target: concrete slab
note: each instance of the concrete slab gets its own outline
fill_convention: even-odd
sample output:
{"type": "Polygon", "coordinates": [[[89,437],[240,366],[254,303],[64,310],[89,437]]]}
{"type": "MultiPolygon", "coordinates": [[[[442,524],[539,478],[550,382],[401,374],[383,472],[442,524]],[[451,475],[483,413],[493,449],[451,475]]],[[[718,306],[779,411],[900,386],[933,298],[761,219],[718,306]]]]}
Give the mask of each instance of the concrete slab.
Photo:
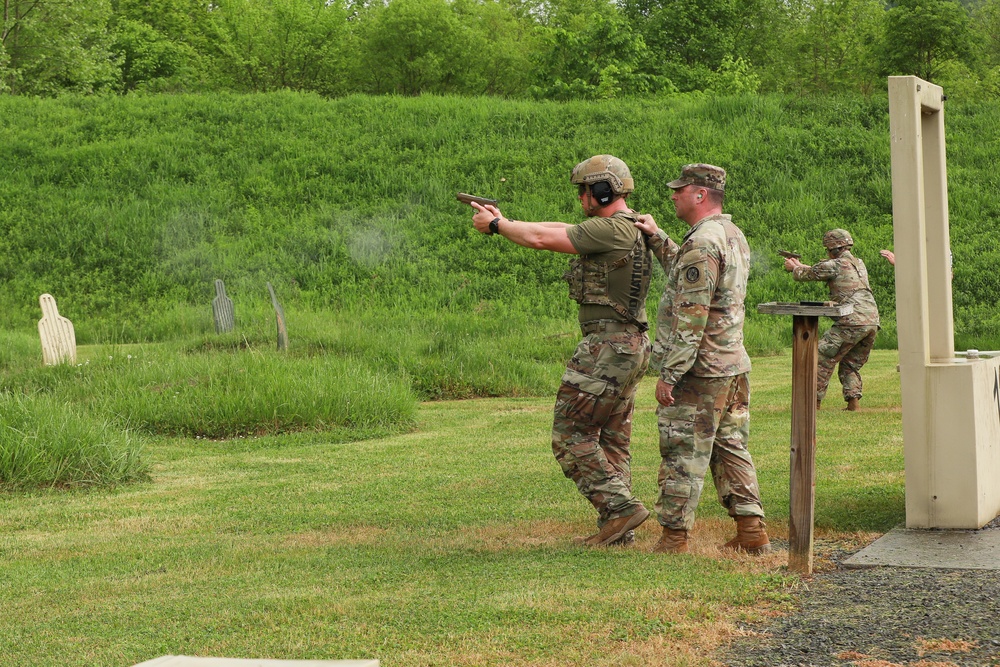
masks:
{"type": "Polygon", "coordinates": [[[133,667],[302,667],[379,667],[379,660],[282,660],[260,659],[247,659],[166,655],[140,663],[133,667]]]}
{"type": "Polygon", "coordinates": [[[884,535],[869,546],[853,555],[842,563],[845,567],[852,568],[891,566],[920,568],[1000,570],[1000,530],[994,529],[962,531],[958,530],[915,530],[897,528],[884,535]]]}

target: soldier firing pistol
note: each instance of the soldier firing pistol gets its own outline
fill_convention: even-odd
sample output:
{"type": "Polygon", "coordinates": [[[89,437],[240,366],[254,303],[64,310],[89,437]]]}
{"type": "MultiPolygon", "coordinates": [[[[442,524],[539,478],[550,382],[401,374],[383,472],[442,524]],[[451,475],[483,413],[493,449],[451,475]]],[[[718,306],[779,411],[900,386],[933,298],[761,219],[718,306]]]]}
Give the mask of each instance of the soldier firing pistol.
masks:
{"type": "Polygon", "coordinates": [[[654,259],[637,224],[640,216],[629,208],[627,200],[635,185],[627,164],[617,157],[602,153],[576,165],[569,176],[586,219],[578,224],[551,221],[531,222],[508,219],[495,204],[468,202],[475,211],[471,221],[477,231],[511,241],[525,248],[552,251],[572,256],[566,277],[570,298],[578,304],[581,340],[565,371],[555,401],[551,448],[562,470],[597,511],[596,533],[573,541],[585,547],[600,547],[612,544],[628,545],[635,542],[634,530],[652,514],[632,491],[630,440],[636,390],[648,366],[650,347],[645,303],[654,259]]]}
{"type": "Polygon", "coordinates": [[[819,409],[835,367],[842,385],[843,397],[848,411],[857,411],[862,394],[861,368],[867,362],[880,326],[878,309],[870,287],[867,269],[863,261],[852,254],[854,242],[849,232],[843,229],[833,229],[824,234],[822,243],[827,252],[827,258],[811,266],[803,264],[799,259],[785,256],[784,268],[791,273],[796,281],[816,281],[825,282],[829,290],[831,301],[838,304],[852,304],[853,313],[834,318],[834,324],[822,337],[818,343],[817,409],[819,409]]]}

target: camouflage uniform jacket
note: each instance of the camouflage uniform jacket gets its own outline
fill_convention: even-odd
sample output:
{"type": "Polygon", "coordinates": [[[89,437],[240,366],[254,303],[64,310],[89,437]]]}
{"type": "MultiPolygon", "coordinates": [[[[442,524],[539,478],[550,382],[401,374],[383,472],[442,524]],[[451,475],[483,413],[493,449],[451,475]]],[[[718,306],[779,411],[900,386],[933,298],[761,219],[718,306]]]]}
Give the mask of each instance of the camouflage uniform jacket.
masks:
{"type": "Polygon", "coordinates": [[[664,230],[660,229],[657,234],[647,237],[646,244],[661,264],[665,272],[669,273],[672,263],[676,256],[679,246],[668,236],[664,230]]]}
{"type": "MultiPolygon", "coordinates": [[[[680,246],[663,230],[659,229],[656,234],[646,238],[646,244],[661,265],[665,274],[669,276],[680,246]]],[[[654,346],[651,353],[651,365],[655,368],[659,368],[662,361],[663,349],[654,346]]],[[[662,308],[666,293],[661,297],[660,308],[662,308]]],[[[658,329],[666,325],[658,321],[658,329]]]]}
{"type": "Polygon", "coordinates": [[[838,257],[821,261],[810,267],[803,266],[793,269],[793,276],[796,281],[827,281],[831,300],[839,304],[852,304],[854,308],[853,313],[834,319],[838,326],[878,326],[880,322],[877,306],[870,288],[867,270],[863,261],[846,250],[838,257]]]}
{"type": "Polygon", "coordinates": [[[668,239],[664,244],[665,248],[653,249],[666,271],[667,281],[658,309],[656,338],[653,347],[654,359],[661,362],[661,379],[668,384],[676,384],[686,372],[699,377],[728,377],[750,372],[751,363],[743,344],[743,325],[745,317],[745,300],[750,261],[750,250],[744,235],[732,222],[729,214],[717,214],[703,219],[690,228],[679,247],[668,239]]]}

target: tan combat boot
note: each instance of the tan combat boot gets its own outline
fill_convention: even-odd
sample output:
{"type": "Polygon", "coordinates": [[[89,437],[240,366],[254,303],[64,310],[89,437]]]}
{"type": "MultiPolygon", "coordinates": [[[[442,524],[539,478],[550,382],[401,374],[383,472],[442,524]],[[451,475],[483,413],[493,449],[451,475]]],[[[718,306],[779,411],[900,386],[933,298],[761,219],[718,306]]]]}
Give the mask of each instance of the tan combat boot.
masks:
{"type": "Polygon", "coordinates": [[[589,547],[606,546],[620,539],[629,531],[639,526],[649,517],[650,513],[644,506],[640,506],[638,510],[632,515],[621,517],[607,521],[598,533],[587,538],[582,544],[589,547]]]}
{"type": "Polygon", "coordinates": [[[765,524],[759,516],[735,516],[737,531],[736,537],[725,544],[722,548],[739,551],[754,555],[770,553],[770,543],[765,528],[765,524]]]}
{"type": "MultiPolygon", "coordinates": [[[[609,543],[608,546],[629,547],[635,545],[635,535],[634,530],[629,530],[621,537],[609,543]]],[[[587,541],[592,540],[596,537],[596,534],[589,536],[581,536],[573,537],[572,541],[575,546],[588,546],[587,541]]]]}
{"type": "Polygon", "coordinates": [[[688,530],[682,530],[672,529],[664,527],[663,532],[659,540],[652,549],[652,553],[689,553],[688,530]]]}
{"type": "Polygon", "coordinates": [[[817,399],[816,404],[816,409],[818,412],[821,408],[821,399],[817,399]]]}
{"type": "Polygon", "coordinates": [[[857,411],[859,408],[859,397],[852,397],[847,400],[847,405],[843,410],[850,411],[857,411]]]}

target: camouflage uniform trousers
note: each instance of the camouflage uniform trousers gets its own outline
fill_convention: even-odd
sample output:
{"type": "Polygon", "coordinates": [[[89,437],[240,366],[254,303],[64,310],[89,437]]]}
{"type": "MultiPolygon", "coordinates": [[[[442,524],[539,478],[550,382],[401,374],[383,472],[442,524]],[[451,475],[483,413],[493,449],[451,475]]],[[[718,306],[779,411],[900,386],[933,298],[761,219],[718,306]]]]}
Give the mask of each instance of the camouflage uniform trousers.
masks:
{"type": "Polygon", "coordinates": [[[834,368],[839,364],[838,373],[845,401],[851,398],[861,398],[863,384],[859,369],[867,362],[874,343],[879,326],[840,327],[835,324],[823,335],[818,344],[818,353],[817,400],[821,401],[825,396],[834,368]]]}
{"type": "Polygon", "coordinates": [[[720,503],[727,509],[730,516],[764,516],[755,468],[747,447],[749,432],[749,403],[750,391],[748,374],[726,377],[698,377],[685,374],[673,389],[674,403],[669,407],[659,406],[657,411],[660,436],[661,464],[658,477],[660,492],[656,505],[656,511],[661,525],[676,530],[691,530],[695,522],[695,513],[702,491],[706,472],[710,467],[720,503]]]}
{"type": "Polygon", "coordinates": [[[565,476],[574,481],[581,494],[589,500],[598,512],[598,529],[609,520],[634,514],[643,505],[631,492],[630,443],[635,392],[649,364],[650,342],[646,332],[591,333],[582,340],[568,364],[556,399],[552,437],[553,453],[565,476]]]}

